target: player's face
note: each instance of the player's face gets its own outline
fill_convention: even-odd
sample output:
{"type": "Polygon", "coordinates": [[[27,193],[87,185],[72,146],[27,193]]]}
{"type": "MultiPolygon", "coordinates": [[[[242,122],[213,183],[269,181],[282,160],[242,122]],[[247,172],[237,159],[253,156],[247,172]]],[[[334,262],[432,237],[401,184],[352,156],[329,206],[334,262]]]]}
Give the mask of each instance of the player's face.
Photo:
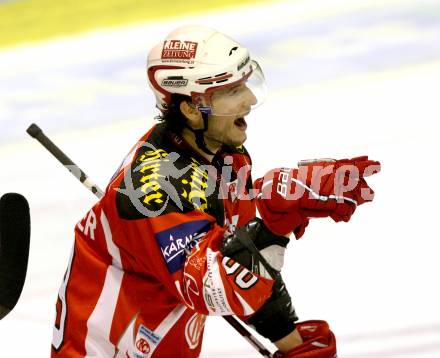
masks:
{"type": "Polygon", "coordinates": [[[222,114],[210,115],[208,130],[205,133],[205,139],[237,147],[243,144],[247,138],[246,133],[247,124],[245,118],[251,109],[251,106],[256,104],[256,98],[248,87],[244,84],[240,84],[236,86],[220,90],[214,92],[211,98],[211,105],[214,113],[220,113],[222,114]]]}

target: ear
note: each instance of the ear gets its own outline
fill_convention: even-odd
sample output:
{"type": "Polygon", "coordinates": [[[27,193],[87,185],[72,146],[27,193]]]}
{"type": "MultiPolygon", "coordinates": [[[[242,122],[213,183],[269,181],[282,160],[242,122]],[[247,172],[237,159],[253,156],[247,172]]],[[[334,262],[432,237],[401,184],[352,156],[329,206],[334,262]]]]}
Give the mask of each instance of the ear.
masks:
{"type": "Polygon", "coordinates": [[[193,129],[202,128],[203,124],[203,119],[200,111],[190,102],[186,101],[182,101],[180,104],[180,109],[181,111],[187,119],[188,123],[193,129]]]}

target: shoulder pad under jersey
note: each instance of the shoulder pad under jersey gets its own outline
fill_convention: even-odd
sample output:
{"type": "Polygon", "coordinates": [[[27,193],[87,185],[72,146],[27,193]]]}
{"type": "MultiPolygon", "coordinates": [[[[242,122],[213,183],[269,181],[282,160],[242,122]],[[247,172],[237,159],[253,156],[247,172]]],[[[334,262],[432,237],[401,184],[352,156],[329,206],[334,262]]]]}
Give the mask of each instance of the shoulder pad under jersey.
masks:
{"type": "Polygon", "coordinates": [[[164,136],[163,129],[160,125],[142,145],[124,175],[119,185],[116,201],[120,216],[125,219],[136,219],[144,217],[154,217],[173,212],[187,212],[195,210],[207,211],[209,205],[208,200],[210,195],[215,195],[216,189],[216,176],[209,175],[210,166],[201,163],[193,157],[182,151],[164,136]]]}

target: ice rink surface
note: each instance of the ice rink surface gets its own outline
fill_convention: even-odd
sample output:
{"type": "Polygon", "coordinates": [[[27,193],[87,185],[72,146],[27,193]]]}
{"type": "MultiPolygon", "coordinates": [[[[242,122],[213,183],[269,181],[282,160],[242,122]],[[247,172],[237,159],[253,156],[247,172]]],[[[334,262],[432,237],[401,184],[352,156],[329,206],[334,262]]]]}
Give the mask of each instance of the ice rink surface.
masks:
{"type": "MultiPolygon", "coordinates": [[[[254,159],[254,179],[275,166],[294,166],[299,159],[319,157],[351,157],[365,154],[382,162],[382,172],[369,180],[376,193],[375,202],[359,207],[349,224],[322,220],[313,221],[302,239],[291,243],[287,254],[284,275],[300,319],[326,319],[336,333],[340,358],[440,358],[440,213],[438,200],[440,111],[440,1],[368,0],[310,0],[280,2],[146,24],[89,33],[79,36],[2,50],[0,56],[0,193],[16,191],[29,198],[32,218],[31,250],[26,284],[18,305],[0,324],[0,358],[23,356],[49,357],[56,296],[66,267],[72,243],[74,225],[95,202],[94,196],[86,190],[37,143],[24,133],[32,122],[38,123],[55,142],[101,186],[105,185],[131,146],[152,124],[155,115],[153,97],[146,84],[145,59],[148,49],[177,25],[192,23],[211,25],[247,45],[265,72],[270,94],[266,103],[248,116],[248,148],[254,159]]],[[[208,319],[202,357],[258,357],[254,350],[222,320],[214,317],[208,319]]]]}

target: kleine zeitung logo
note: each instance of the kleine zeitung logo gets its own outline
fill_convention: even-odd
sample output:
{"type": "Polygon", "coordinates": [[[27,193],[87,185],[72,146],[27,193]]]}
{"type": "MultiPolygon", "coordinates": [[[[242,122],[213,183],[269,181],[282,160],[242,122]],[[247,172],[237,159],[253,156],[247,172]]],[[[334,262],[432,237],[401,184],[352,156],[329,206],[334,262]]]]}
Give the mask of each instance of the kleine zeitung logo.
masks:
{"type": "Polygon", "coordinates": [[[170,40],[166,40],[164,44],[162,52],[162,59],[194,59],[196,54],[198,43],[190,41],[170,40]]]}

